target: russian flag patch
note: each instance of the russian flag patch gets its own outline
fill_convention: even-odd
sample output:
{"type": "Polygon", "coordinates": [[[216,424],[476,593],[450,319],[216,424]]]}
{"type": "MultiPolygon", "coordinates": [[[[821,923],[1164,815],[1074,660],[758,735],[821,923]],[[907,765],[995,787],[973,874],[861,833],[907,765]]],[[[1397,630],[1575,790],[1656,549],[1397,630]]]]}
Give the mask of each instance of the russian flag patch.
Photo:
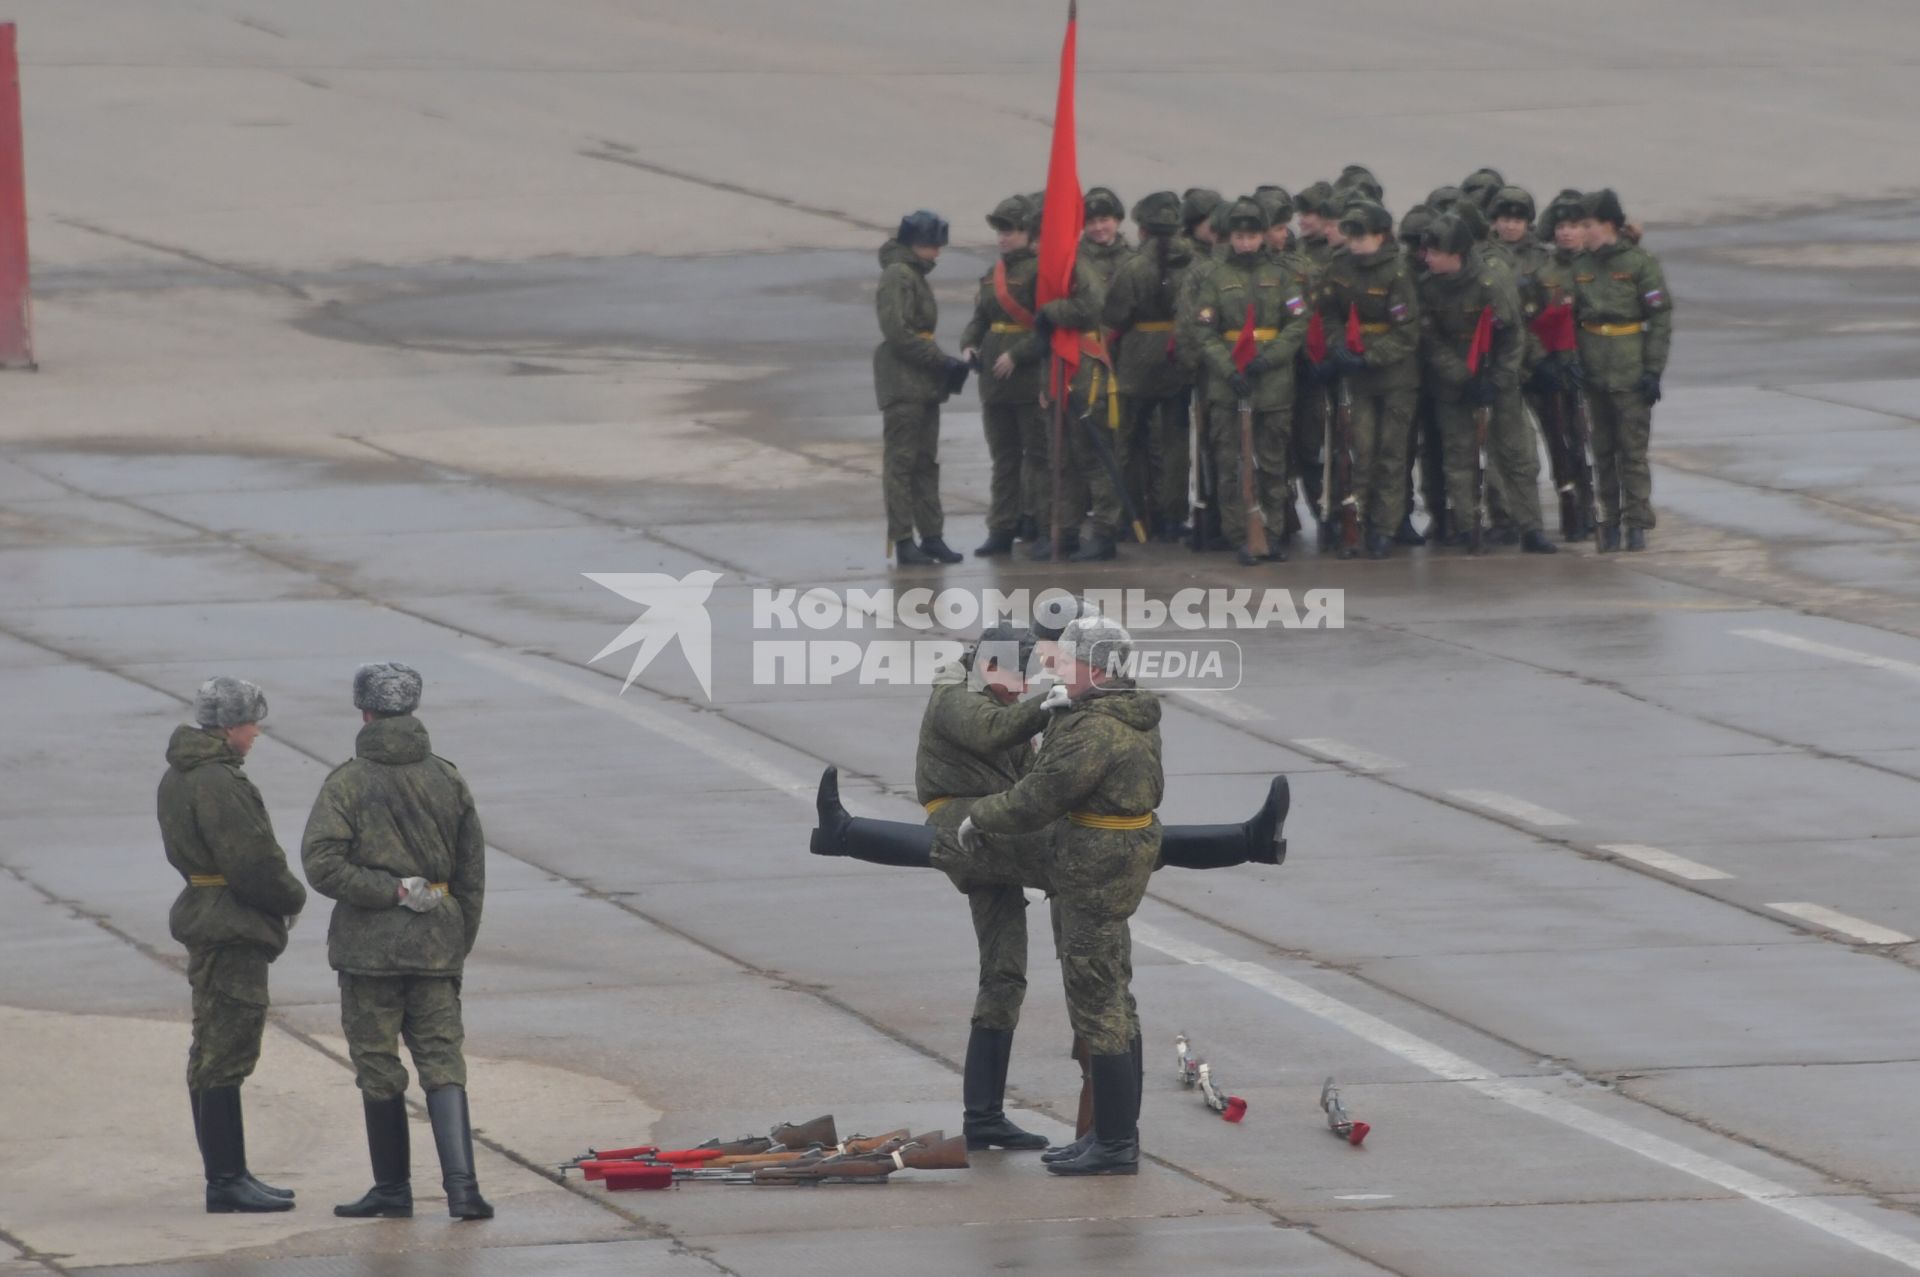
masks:
{"type": "Polygon", "coordinates": [[[1656,288],[1643,293],[1643,301],[1648,307],[1658,309],[1666,304],[1665,291],[1656,288]]]}

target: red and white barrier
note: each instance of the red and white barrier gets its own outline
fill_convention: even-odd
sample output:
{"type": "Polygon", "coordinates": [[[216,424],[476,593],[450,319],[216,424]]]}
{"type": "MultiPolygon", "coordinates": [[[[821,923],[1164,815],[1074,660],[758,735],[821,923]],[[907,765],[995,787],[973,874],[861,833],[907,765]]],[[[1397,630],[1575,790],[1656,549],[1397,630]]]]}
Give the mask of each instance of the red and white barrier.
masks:
{"type": "Polygon", "coordinates": [[[0,367],[35,367],[32,355],[30,298],[24,181],[23,135],[15,24],[0,22],[0,367]]]}

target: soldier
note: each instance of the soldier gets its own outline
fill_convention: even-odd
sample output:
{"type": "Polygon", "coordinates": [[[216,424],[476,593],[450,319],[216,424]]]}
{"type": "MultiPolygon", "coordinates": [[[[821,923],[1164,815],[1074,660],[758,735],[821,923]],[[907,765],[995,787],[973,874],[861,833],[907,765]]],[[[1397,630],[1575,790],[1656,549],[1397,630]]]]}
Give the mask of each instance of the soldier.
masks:
{"type": "Polygon", "coordinates": [[[1201,548],[1209,550],[1231,548],[1219,531],[1219,503],[1209,495],[1210,488],[1218,488],[1218,479],[1212,472],[1207,374],[1196,343],[1189,334],[1195,296],[1202,278],[1210,274],[1219,261],[1218,250],[1223,248],[1216,219],[1227,207],[1217,192],[1203,188],[1191,188],[1182,196],[1182,216],[1193,257],[1184,276],[1176,308],[1176,355],[1193,380],[1190,416],[1191,464],[1196,470],[1195,499],[1206,502],[1205,508],[1192,510],[1198,525],[1193,531],[1201,548]]]}
{"type": "Polygon", "coordinates": [[[1661,397],[1661,382],[1671,346],[1672,303],[1658,259],[1622,234],[1626,221],[1617,196],[1608,188],[1587,194],[1580,209],[1580,227],[1587,253],[1575,269],[1574,294],[1580,356],[1593,417],[1593,450],[1601,510],[1600,551],[1618,551],[1624,524],[1627,551],[1645,550],[1647,531],[1655,526],[1648,455],[1652,407],[1661,397]]]}
{"type": "Polygon", "coordinates": [[[982,277],[975,310],[961,337],[961,357],[981,369],[978,384],[991,467],[987,541],[974,551],[978,557],[1009,555],[1016,539],[1032,540],[1038,536],[1038,512],[1049,483],[1047,427],[1039,405],[1041,377],[1040,343],[1032,342],[1032,309],[1038,267],[1030,230],[1035,213],[1026,196],[1012,196],[1000,202],[986,219],[996,234],[1001,255],[993,270],[982,277]]]}
{"type": "MultiPolygon", "coordinates": [[[[1294,201],[1284,188],[1275,184],[1258,187],[1253,197],[1269,220],[1266,251],[1287,273],[1302,297],[1310,299],[1317,267],[1295,235],[1291,224],[1296,212],[1294,201]]],[[[1316,521],[1319,517],[1323,476],[1319,441],[1302,428],[1303,419],[1312,411],[1315,394],[1299,394],[1306,386],[1300,375],[1303,356],[1295,359],[1294,377],[1296,394],[1290,433],[1289,484],[1287,530],[1295,529],[1297,514],[1292,514],[1292,479],[1297,478],[1316,521]]]]}
{"type": "Polygon", "coordinates": [[[362,1097],[374,1185],[359,1201],[334,1207],[338,1217],[408,1218],[413,1214],[405,1071],[397,1052],[404,1036],[423,1085],[451,1217],[463,1220],[492,1218],[494,1211],[477,1190],[466,1084],[459,983],[481,921],[485,881],[483,832],[471,793],[454,765],[431,753],[427,730],[415,715],[423,679],[407,665],[388,663],[361,666],[354,676],[353,703],[363,714],[353,758],[331,772],[319,792],[305,831],[302,860],[313,888],[336,901],[328,936],[328,962],[340,975],[342,1027],[362,1097]]]}
{"type": "MultiPolygon", "coordinates": [[[[1437,540],[1445,538],[1446,495],[1443,445],[1428,389],[1423,385],[1417,395],[1405,464],[1405,512],[1392,540],[1410,547],[1424,546],[1430,537],[1437,540]],[[1415,505],[1414,469],[1417,461],[1421,473],[1420,496],[1429,518],[1425,534],[1413,528],[1412,515],[1415,505]]],[[[1415,205],[1403,214],[1395,234],[1413,270],[1417,288],[1426,275],[1423,235],[1438,216],[1425,205],[1415,205]]]]}
{"type": "MultiPolygon", "coordinates": [[[[1123,463],[1116,441],[1121,423],[1119,398],[1114,394],[1114,372],[1100,323],[1105,291],[1098,274],[1082,254],[1076,253],[1069,295],[1035,307],[1032,337],[1045,373],[1042,383],[1051,395],[1053,370],[1052,339],[1056,328],[1079,332],[1079,356],[1066,389],[1062,423],[1067,453],[1057,489],[1050,468],[1045,478],[1047,524],[1028,555],[1036,561],[1052,558],[1051,527],[1057,514],[1064,557],[1077,562],[1111,560],[1117,556],[1116,537],[1124,524],[1123,463]],[[1079,536],[1081,515],[1086,515],[1086,537],[1079,536]]],[[[1037,195],[1030,232],[1038,238],[1043,207],[1037,195]]],[[[1052,424],[1051,411],[1043,411],[1050,435],[1052,424]]]]}
{"type": "Polygon", "coordinates": [[[1462,190],[1456,186],[1442,186],[1431,191],[1423,202],[1438,216],[1450,213],[1460,204],[1464,197],[1462,190]]]}
{"type": "MultiPolygon", "coordinates": [[[[1328,241],[1328,220],[1325,214],[1327,202],[1332,199],[1332,186],[1325,182],[1315,182],[1301,189],[1297,194],[1295,202],[1299,217],[1301,234],[1299,248],[1316,267],[1323,267],[1334,250],[1328,241]]],[[[1337,222],[1337,209],[1333,217],[1337,222]]]]}
{"type": "Polygon", "coordinates": [[[1343,202],[1359,199],[1380,203],[1385,200],[1382,186],[1369,169],[1362,165],[1350,164],[1345,167],[1333,186],[1334,192],[1343,202]]]}
{"type": "Polygon", "coordinates": [[[242,769],[267,713],[267,702],[258,685],[223,675],[202,683],[195,698],[195,723],[174,728],[166,753],[168,768],[157,789],[157,812],[166,858],[187,882],[170,910],[170,932],[187,950],[192,1002],[192,1035],[187,1064],[187,1086],[206,1178],[205,1208],[208,1213],[259,1213],[292,1210],[294,1193],[255,1180],[247,1166],[240,1087],[258,1063],[269,1002],[268,966],[287,946],[288,931],[306,903],[306,890],[290,872],[259,793],[242,769]]]}
{"type": "Polygon", "coordinates": [[[1479,459],[1474,410],[1490,409],[1484,484],[1502,483],[1526,553],[1556,553],[1540,529],[1537,443],[1519,405],[1519,374],[1526,336],[1517,294],[1509,278],[1491,268],[1476,253],[1472,230],[1460,217],[1450,216],[1437,220],[1425,234],[1427,277],[1422,284],[1422,360],[1445,445],[1451,545],[1468,544],[1479,514],[1475,482],[1479,459]],[[1492,349],[1470,373],[1467,358],[1483,311],[1492,311],[1492,349]]]}
{"type": "Polygon", "coordinates": [[[963,848],[986,836],[1055,831],[1050,873],[1060,918],[1059,948],[1070,1022],[1088,1051],[1093,1093],[1093,1139],[1080,1153],[1048,1163],[1049,1172],[1066,1175],[1137,1174],[1141,1074],[1135,1048],[1141,1033],[1130,990],[1131,946],[1127,921],[1137,909],[1158,858],[1162,830],[1155,812],[1163,793],[1158,700],[1122,675],[1132,647],[1129,635],[1117,622],[1098,616],[1076,618],[1065,627],[1056,664],[1068,702],[1054,711],[1033,766],[1010,790],[977,801],[956,832],[963,848]]]}
{"type": "Polygon", "coordinates": [[[1211,399],[1211,435],[1224,537],[1238,546],[1240,563],[1251,565],[1261,561],[1246,541],[1251,513],[1243,501],[1241,405],[1252,405],[1253,423],[1254,498],[1270,531],[1266,558],[1278,562],[1287,558],[1284,518],[1291,447],[1290,429],[1294,392],[1294,364],[1309,325],[1305,278],[1267,252],[1268,216],[1257,201],[1244,196],[1232,205],[1227,216],[1231,254],[1201,282],[1195,296],[1192,331],[1214,387],[1227,391],[1211,399]],[[1251,309],[1256,352],[1243,373],[1232,356],[1251,309]]]}
{"type": "Polygon", "coordinates": [[[1335,255],[1320,283],[1315,302],[1329,341],[1329,367],[1319,370],[1321,377],[1346,379],[1351,400],[1354,493],[1367,525],[1366,544],[1369,558],[1387,558],[1391,532],[1399,527],[1404,511],[1406,450],[1420,380],[1417,354],[1420,308],[1412,269],[1392,236],[1392,217],[1377,203],[1365,201],[1350,206],[1338,222],[1347,252],[1335,255]],[[1357,314],[1365,351],[1351,350],[1346,341],[1349,316],[1357,314]]]}
{"type": "Polygon", "coordinates": [[[1102,322],[1116,337],[1115,361],[1125,424],[1130,481],[1136,482],[1136,508],[1146,513],[1156,540],[1177,541],[1186,535],[1191,376],[1180,360],[1174,331],[1175,309],[1192,259],[1192,241],[1182,235],[1181,200],[1171,192],[1155,192],[1134,205],[1132,216],[1146,237],[1141,250],[1121,265],[1107,293],[1102,322]]]}
{"type": "Polygon", "coordinates": [[[1121,223],[1125,216],[1125,208],[1117,195],[1108,188],[1095,186],[1084,197],[1083,237],[1078,255],[1095,274],[1103,290],[1109,289],[1120,267],[1136,253],[1120,234],[1121,223]]]}
{"type": "Polygon", "coordinates": [[[967,363],[943,353],[932,336],[937,324],[937,303],[927,279],[949,237],[948,224],[931,211],[921,210],[903,217],[895,237],[879,250],[882,274],[875,301],[882,339],[873,356],[876,394],[883,417],[883,474],[888,536],[897,566],[961,562],[963,557],[944,543],[938,467],[939,405],[965,385],[967,363]],[[912,535],[917,525],[922,539],[917,546],[912,535]]]}
{"type": "Polygon", "coordinates": [[[1492,201],[1497,192],[1507,184],[1498,170],[1483,166],[1467,176],[1461,183],[1459,188],[1466,199],[1476,204],[1483,213],[1491,213],[1492,201]]]}

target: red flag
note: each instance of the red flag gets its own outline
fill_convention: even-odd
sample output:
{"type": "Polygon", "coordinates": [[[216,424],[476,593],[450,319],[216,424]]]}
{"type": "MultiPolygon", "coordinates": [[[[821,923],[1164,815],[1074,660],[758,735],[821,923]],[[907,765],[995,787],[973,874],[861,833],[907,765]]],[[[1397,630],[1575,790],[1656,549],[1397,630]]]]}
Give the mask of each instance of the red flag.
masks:
{"type": "MultiPolygon", "coordinates": [[[[1077,0],[1070,0],[1068,21],[1062,49],[1058,90],[1038,258],[1036,307],[1071,295],[1078,244],[1083,233],[1084,207],[1077,168],[1074,101],[1077,0]]],[[[1077,331],[1056,329],[1052,339],[1053,353],[1069,368],[1076,368],[1080,357],[1080,336],[1077,331]]]]}
{"type": "Polygon", "coordinates": [[[1305,340],[1305,350],[1308,360],[1317,364],[1326,362],[1328,352],[1325,328],[1320,312],[1316,312],[1311,316],[1305,340]]]}
{"type": "Polygon", "coordinates": [[[1467,364],[1470,373],[1477,373],[1482,362],[1491,351],[1493,324],[1493,313],[1490,305],[1482,308],[1467,355],[1467,364]]]}
{"type": "Polygon", "coordinates": [[[1257,352],[1257,343],[1255,337],[1255,308],[1253,303],[1249,302],[1239,336],[1231,352],[1231,356],[1237,370],[1244,374],[1257,352]]]}
{"type": "Polygon", "coordinates": [[[1577,348],[1573,311],[1570,303],[1546,307],[1530,324],[1531,329],[1540,340],[1546,352],[1550,354],[1567,352],[1577,348]]]}
{"type": "Polygon", "coordinates": [[[1357,303],[1350,303],[1349,314],[1346,324],[1346,344],[1348,349],[1356,354],[1364,353],[1365,349],[1361,322],[1357,313],[1357,303]]]}

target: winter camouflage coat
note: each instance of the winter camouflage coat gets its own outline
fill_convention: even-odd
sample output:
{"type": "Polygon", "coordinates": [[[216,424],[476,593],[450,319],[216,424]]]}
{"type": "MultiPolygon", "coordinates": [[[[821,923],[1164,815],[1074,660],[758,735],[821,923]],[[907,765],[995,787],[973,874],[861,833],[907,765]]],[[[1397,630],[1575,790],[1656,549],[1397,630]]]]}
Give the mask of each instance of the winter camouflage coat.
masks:
{"type": "Polygon", "coordinates": [[[1119,336],[1115,355],[1118,384],[1124,395],[1155,399],[1173,398],[1184,393],[1191,383],[1191,373],[1179,355],[1173,325],[1187,270],[1192,261],[1192,241],[1180,236],[1153,239],[1119,268],[1108,290],[1103,313],[1104,326],[1119,336]]]}
{"type": "Polygon", "coordinates": [[[1651,254],[1622,238],[1612,245],[1587,253],[1576,260],[1574,278],[1575,316],[1581,326],[1578,334],[1580,355],[1590,385],[1598,389],[1615,391],[1633,388],[1642,372],[1663,373],[1669,356],[1672,334],[1672,302],[1660,264],[1651,254]],[[1638,324],[1640,331],[1625,336],[1594,332],[1593,326],[1628,327],[1638,324]]]}
{"type": "Polygon", "coordinates": [[[307,891],[289,870],[285,854],[276,841],[261,796],[242,770],[242,758],[218,732],[185,725],[175,728],[166,753],[169,768],[159,784],[156,804],[166,858],[184,876],[225,877],[224,886],[186,886],[170,909],[170,930],[174,939],[192,950],[244,944],[264,951],[270,959],[284,951],[287,943],[286,918],[303,910],[307,891]]]}
{"type": "Polygon", "coordinates": [[[1363,256],[1349,252],[1335,254],[1318,283],[1316,303],[1330,345],[1344,341],[1350,311],[1356,308],[1363,330],[1365,369],[1349,379],[1355,394],[1376,394],[1415,387],[1419,384],[1418,342],[1419,304],[1413,272],[1398,243],[1389,239],[1380,250],[1363,256]]]}
{"type": "Polygon", "coordinates": [[[882,273],[876,296],[876,311],[882,339],[873,356],[876,396],[881,410],[897,403],[934,404],[947,399],[947,357],[932,339],[939,315],[934,294],[926,278],[934,266],[895,240],[889,240],[879,252],[882,273]]]}
{"type": "Polygon", "coordinates": [[[924,805],[943,798],[974,798],[1002,792],[1013,786],[1028,769],[1033,757],[1032,738],[1046,728],[1050,712],[1040,708],[1038,700],[1002,704],[987,689],[973,686],[956,666],[956,678],[935,685],[921,723],[916,766],[916,797],[924,805]]]}
{"type": "Polygon", "coordinates": [[[370,721],[358,734],[355,757],[330,774],[317,797],[303,839],[303,861],[311,886],[336,902],[329,932],[329,962],[335,970],[354,975],[459,975],[478,931],[484,897],[484,836],[471,793],[455,766],[431,753],[427,730],[416,717],[407,715],[370,721]],[[397,904],[397,885],[402,878],[415,876],[447,885],[449,894],[428,912],[418,913],[397,904]]]}
{"type": "Polygon", "coordinates": [[[1518,296],[1509,277],[1490,268],[1476,250],[1465,258],[1461,270],[1451,275],[1429,274],[1420,283],[1421,356],[1426,374],[1422,387],[1439,402],[1460,403],[1469,379],[1467,358],[1483,308],[1493,309],[1493,348],[1484,370],[1500,390],[1511,390],[1519,383],[1527,333],[1518,296]]]}

